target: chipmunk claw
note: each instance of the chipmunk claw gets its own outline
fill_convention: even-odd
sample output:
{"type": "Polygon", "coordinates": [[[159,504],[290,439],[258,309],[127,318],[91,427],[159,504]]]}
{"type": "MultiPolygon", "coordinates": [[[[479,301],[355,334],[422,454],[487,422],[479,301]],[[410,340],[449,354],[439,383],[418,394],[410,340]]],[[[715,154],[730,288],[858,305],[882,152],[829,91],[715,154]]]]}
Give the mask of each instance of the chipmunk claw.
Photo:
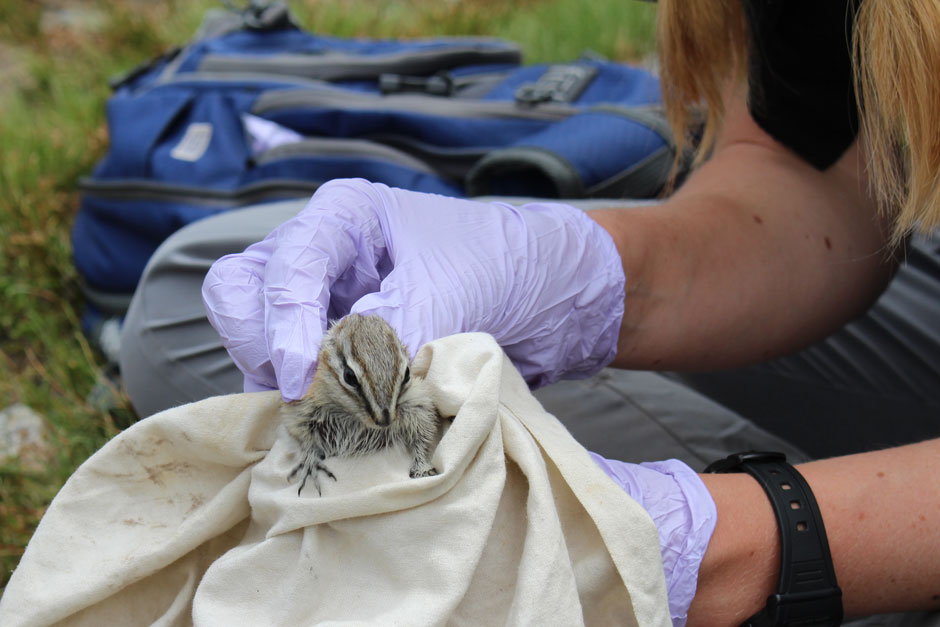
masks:
{"type": "Polygon", "coordinates": [[[424,477],[435,476],[439,473],[434,467],[429,464],[416,464],[409,470],[409,478],[419,478],[424,477]]]}
{"type": "Polygon", "coordinates": [[[317,489],[318,495],[322,496],[322,492],[319,477],[319,473],[323,473],[334,481],[338,481],[336,477],[325,464],[318,460],[312,461],[308,459],[299,463],[291,472],[288,476],[288,481],[292,480],[299,471],[304,470],[304,475],[298,490],[298,496],[300,496],[308,478],[312,478],[314,486],[317,489]]]}

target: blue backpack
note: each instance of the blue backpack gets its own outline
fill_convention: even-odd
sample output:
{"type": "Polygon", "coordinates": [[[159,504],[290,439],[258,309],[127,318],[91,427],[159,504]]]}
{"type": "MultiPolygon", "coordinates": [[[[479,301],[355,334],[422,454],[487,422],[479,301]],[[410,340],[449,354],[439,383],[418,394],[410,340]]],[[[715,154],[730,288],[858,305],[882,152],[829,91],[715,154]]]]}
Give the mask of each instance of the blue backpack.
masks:
{"type": "Polygon", "coordinates": [[[114,92],[107,105],[110,151],[81,185],[81,205],[73,227],[74,261],[84,281],[89,304],[108,315],[122,315],[149,258],[163,240],[183,225],[218,212],[269,201],[309,196],[327,179],[358,176],[397,187],[454,196],[501,195],[553,198],[618,197],[646,198],[658,194],[672,166],[675,151],[661,111],[658,80],[644,70],[589,57],[561,65],[522,65],[520,48],[510,42],[486,38],[438,38],[412,41],[341,39],[312,34],[298,27],[280,3],[233,13],[211,11],[192,42],[136,69],[114,83],[114,92]],[[280,140],[269,146],[264,139],[273,133],[280,140]]]}

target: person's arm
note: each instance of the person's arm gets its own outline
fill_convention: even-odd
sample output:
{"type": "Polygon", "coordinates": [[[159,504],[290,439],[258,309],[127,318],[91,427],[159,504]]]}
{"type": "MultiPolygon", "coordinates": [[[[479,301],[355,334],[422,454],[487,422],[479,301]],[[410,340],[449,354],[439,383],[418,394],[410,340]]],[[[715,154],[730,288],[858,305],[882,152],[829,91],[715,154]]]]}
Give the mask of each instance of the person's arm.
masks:
{"type": "Polygon", "coordinates": [[[673,196],[660,205],[640,209],[592,211],[591,216],[611,234],[622,257],[626,283],[625,309],[614,366],[657,369],[696,369],[734,366],[783,354],[824,336],[864,309],[882,290],[893,269],[886,246],[886,230],[867,189],[858,141],[834,165],[822,173],[776,142],[756,125],[748,112],[743,93],[737,93],[730,101],[723,130],[713,155],[673,196]]]}
{"type": "MultiPolygon", "coordinates": [[[[940,608],[940,439],[925,443],[813,462],[798,467],[813,491],[823,517],[838,582],[842,590],[846,617],[888,612],[940,608]]],[[[717,506],[717,524],[701,564],[696,594],[689,611],[688,626],[703,625],[714,627],[737,625],[765,606],[767,597],[775,592],[779,570],[779,538],[776,521],[769,500],[759,484],[747,474],[701,475],[717,506]]]]}

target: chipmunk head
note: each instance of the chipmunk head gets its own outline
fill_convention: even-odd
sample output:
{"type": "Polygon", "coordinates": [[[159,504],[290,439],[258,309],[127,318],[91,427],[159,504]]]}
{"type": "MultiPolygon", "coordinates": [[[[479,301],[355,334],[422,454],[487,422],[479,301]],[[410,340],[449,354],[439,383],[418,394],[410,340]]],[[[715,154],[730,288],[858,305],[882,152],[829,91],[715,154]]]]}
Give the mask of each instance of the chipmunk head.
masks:
{"type": "Polygon", "coordinates": [[[351,314],[336,322],[328,331],[321,346],[318,365],[311,393],[328,394],[335,403],[370,427],[385,428],[395,421],[398,397],[410,381],[409,357],[395,331],[380,317],[351,314]]]}

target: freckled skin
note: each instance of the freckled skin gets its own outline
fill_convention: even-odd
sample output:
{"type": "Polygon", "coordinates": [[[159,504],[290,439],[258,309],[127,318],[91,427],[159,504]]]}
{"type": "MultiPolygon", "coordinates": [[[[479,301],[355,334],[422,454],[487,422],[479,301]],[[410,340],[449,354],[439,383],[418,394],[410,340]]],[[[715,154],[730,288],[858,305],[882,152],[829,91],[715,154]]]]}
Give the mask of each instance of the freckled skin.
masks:
{"type": "Polygon", "coordinates": [[[393,329],[379,317],[353,314],[342,319],[331,328],[324,338],[318,358],[318,366],[309,390],[301,400],[283,405],[282,414],[287,430],[300,446],[303,457],[287,478],[303,473],[299,495],[309,477],[321,495],[320,472],[336,481],[335,476],[323,462],[328,457],[361,455],[395,445],[402,445],[411,453],[413,462],[408,474],[413,478],[438,474],[430,462],[430,444],[437,431],[439,419],[426,382],[420,378],[411,376],[407,353],[393,329]]]}

